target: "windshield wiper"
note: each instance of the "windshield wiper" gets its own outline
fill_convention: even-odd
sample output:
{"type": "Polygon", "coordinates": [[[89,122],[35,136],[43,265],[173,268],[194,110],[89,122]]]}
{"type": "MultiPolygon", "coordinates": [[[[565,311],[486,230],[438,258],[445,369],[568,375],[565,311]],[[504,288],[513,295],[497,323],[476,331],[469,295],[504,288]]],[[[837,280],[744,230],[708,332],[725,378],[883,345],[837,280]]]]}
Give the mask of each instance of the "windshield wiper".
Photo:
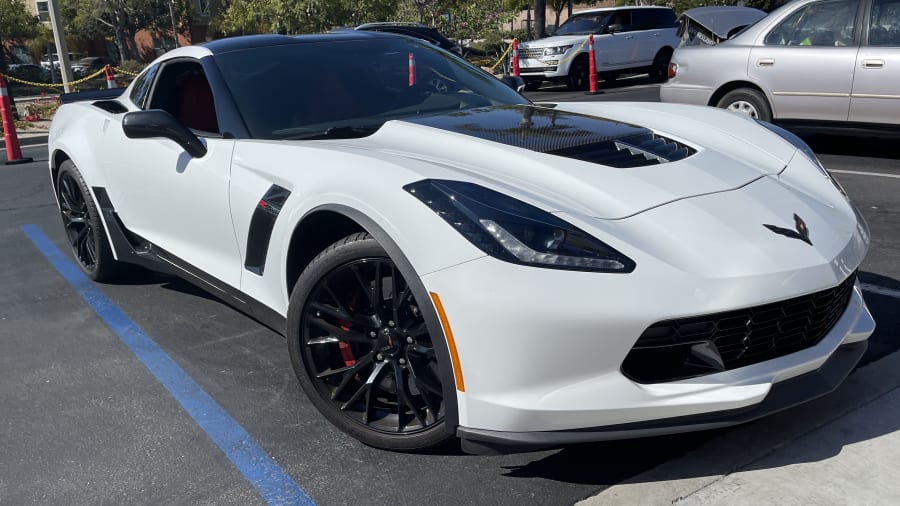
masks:
{"type": "Polygon", "coordinates": [[[283,139],[287,140],[303,140],[326,139],[335,139],[358,138],[365,137],[372,134],[380,128],[381,124],[376,125],[344,126],[334,126],[321,131],[309,132],[288,136],[283,139]]]}

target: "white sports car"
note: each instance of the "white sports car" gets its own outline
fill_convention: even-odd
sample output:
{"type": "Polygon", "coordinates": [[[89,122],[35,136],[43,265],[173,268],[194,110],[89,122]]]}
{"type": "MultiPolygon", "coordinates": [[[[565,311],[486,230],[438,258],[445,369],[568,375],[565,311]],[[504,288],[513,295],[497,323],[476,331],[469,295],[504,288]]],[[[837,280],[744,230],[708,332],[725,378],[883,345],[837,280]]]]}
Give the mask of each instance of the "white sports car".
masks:
{"type": "Polygon", "coordinates": [[[51,173],[66,232],[80,267],[95,281],[126,275],[128,263],[181,275],[285,335],[299,383],[327,420],[368,445],[397,450],[423,449],[457,436],[469,452],[520,451],[573,443],[719,427],[744,422],[824,394],[836,388],[861,357],[874,325],[855,277],[870,240],[860,214],[802,141],[779,127],[713,108],[650,103],[531,103],[502,82],[426,42],[380,33],[348,32],[317,36],[252,36],[175,49],[152,63],[127,89],[67,96],[53,123],[49,141],[51,173]]]}

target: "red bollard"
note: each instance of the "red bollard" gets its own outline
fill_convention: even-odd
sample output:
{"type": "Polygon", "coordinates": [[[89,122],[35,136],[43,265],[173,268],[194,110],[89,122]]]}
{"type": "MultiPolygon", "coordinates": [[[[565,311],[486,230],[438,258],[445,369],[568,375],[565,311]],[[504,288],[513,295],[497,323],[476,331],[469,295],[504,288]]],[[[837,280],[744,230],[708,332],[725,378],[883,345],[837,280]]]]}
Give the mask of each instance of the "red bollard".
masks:
{"type": "Polygon", "coordinates": [[[586,93],[591,95],[599,93],[597,87],[598,87],[596,69],[595,52],[593,34],[589,35],[589,91],[586,93]]]}
{"type": "Polygon", "coordinates": [[[117,84],[113,73],[109,65],[106,65],[104,69],[108,89],[112,89],[117,88],[117,84]]]}
{"type": "Polygon", "coordinates": [[[409,60],[408,67],[409,67],[408,74],[408,86],[411,87],[415,85],[415,73],[416,75],[415,66],[415,60],[414,53],[410,52],[408,56],[408,62],[409,60]]]}
{"type": "Polygon", "coordinates": [[[517,39],[514,38],[512,42],[511,56],[512,60],[512,76],[520,76],[519,65],[518,44],[517,39]]]}
{"type": "Polygon", "coordinates": [[[10,165],[33,162],[31,158],[23,158],[15,128],[15,123],[11,103],[9,97],[5,78],[0,74],[0,116],[2,116],[3,131],[7,154],[7,158],[6,165],[10,165]]]}

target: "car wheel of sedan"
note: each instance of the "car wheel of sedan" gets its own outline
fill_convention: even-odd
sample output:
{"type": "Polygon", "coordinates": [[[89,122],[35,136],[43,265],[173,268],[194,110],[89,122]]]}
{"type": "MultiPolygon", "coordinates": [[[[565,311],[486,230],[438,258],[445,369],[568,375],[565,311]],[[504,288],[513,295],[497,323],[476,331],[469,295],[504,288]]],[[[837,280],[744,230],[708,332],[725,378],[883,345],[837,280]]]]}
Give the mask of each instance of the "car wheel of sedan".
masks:
{"type": "Polygon", "coordinates": [[[288,340],[291,359],[301,385],[313,403],[327,419],[340,429],[368,445],[391,450],[417,450],[435,446],[452,437],[445,429],[445,408],[434,343],[419,304],[404,276],[382,247],[368,234],[358,233],[338,241],[319,254],[302,273],[291,294],[288,315],[288,340]]]}
{"type": "Polygon", "coordinates": [[[567,79],[567,87],[571,90],[580,91],[587,90],[589,81],[589,67],[587,58],[583,56],[579,56],[571,65],[567,79]]]}
{"type": "Polygon", "coordinates": [[[668,74],[668,68],[672,55],[672,51],[666,48],[664,48],[658,52],[654,59],[650,70],[648,74],[652,82],[663,82],[667,80],[668,74]]]}
{"type": "Polygon", "coordinates": [[[77,264],[88,277],[95,281],[108,281],[121,272],[121,265],[114,258],[101,221],[98,209],[81,174],[71,160],[67,160],[60,165],[56,183],[56,191],[62,219],[67,237],[77,264]]]}
{"type": "Polygon", "coordinates": [[[719,101],[717,106],[730,111],[749,115],[753,118],[765,121],[771,121],[772,115],[769,105],[764,95],[757,90],[748,88],[741,88],[732,91],[724,95],[719,101]]]}

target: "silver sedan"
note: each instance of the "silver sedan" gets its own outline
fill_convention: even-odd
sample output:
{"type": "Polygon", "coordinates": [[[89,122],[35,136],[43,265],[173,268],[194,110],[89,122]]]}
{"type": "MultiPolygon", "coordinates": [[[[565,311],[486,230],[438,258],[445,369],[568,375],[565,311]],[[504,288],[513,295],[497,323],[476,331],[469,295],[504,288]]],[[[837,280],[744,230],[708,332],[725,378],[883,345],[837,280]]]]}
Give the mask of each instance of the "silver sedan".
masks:
{"type": "Polygon", "coordinates": [[[887,125],[898,125],[900,117],[900,0],[796,0],[783,6],[731,38],[715,46],[685,46],[675,50],[669,70],[669,81],[661,87],[661,101],[717,106],[769,121],[777,120],[887,125]]]}

